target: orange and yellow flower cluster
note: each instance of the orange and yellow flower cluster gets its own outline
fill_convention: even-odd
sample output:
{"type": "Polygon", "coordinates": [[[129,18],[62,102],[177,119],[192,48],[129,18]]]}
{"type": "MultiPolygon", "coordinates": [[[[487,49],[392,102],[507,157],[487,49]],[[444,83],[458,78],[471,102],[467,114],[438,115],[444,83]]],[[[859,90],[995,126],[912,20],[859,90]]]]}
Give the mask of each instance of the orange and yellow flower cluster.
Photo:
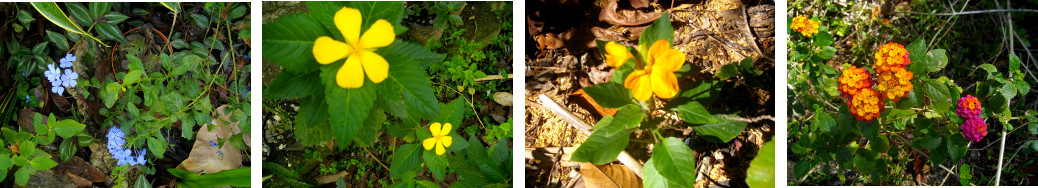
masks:
{"type": "Polygon", "coordinates": [[[838,89],[842,94],[842,96],[850,98],[852,97],[864,89],[872,87],[873,83],[870,77],[868,72],[863,68],[858,68],[852,65],[851,67],[843,71],[840,78],[838,80],[838,89]]]}
{"type": "Polygon", "coordinates": [[[882,46],[875,54],[876,61],[874,64],[878,77],[878,89],[886,98],[896,102],[901,98],[907,95],[909,91],[913,89],[913,85],[910,81],[914,75],[911,71],[907,71],[906,66],[910,64],[909,53],[902,45],[892,42],[882,46]]]}
{"type": "Polygon", "coordinates": [[[857,120],[862,121],[870,121],[878,117],[884,109],[884,104],[883,100],[879,97],[879,93],[874,90],[870,88],[865,88],[852,97],[848,102],[848,106],[851,113],[857,120]]]}
{"type": "Polygon", "coordinates": [[[807,17],[798,16],[793,19],[791,24],[791,28],[795,31],[799,32],[804,36],[810,37],[818,32],[819,26],[819,22],[805,18],[807,17]]]}

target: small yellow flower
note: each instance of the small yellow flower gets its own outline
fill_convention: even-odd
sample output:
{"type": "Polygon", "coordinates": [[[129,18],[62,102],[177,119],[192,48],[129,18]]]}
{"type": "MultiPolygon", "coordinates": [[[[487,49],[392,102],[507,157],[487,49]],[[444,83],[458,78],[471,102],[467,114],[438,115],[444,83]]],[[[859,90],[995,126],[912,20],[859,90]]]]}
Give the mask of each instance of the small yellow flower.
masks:
{"type": "Polygon", "coordinates": [[[909,81],[913,78],[913,74],[903,68],[897,67],[893,67],[890,72],[886,72],[880,73],[879,78],[879,82],[878,86],[879,91],[883,93],[887,99],[889,99],[894,102],[898,102],[900,98],[901,98],[907,95],[909,91],[913,89],[913,84],[909,81]]]}
{"type": "Polygon", "coordinates": [[[908,65],[910,64],[909,53],[906,48],[902,45],[894,42],[890,42],[882,46],[875,54],[875,61],[874,65],[877,73],[893,72],[898,68],[904,69],[908,65]]]}
{"type": "Polygon", "coordinates": [[[359,88],[364,84],[364,74],[374,83],[381,83],[388,75],[388,62],[380,55],[373,52],[379,48],[387,46],[395,40],[395,35],[392,24],[382,18],[374,22],[366,32],[361,36],[361,28],[362,16],[359,10],[343,6],[334,16],[334,23],[345,39],[345,43],[324,35],[316,39],[313,50],[314,57],[320,64],[325,65],[346,58],[345,62],[335,75],[337,85],[344,88],[359,88]]]}
{"type": "Polygon", "coordinates": [[[606,53],[606,61],[607,65],[614,67],[619,67],[623,65],[627,60],[633,56],[628,49],[624,46],[615,42],[608,42],[605,47],[606,53]]]}
{"type": "Polygon", "coordinates": [[[676,76],[673,72],[678,70],[683,64],[685,60],[685,54],[677,50],[671,48],[669,43],[665,40],[657,40],[650,48],[647,54],[646,66],[641,70],[636,70],[629,74],[624,82],[625,87],[632,90],[632,94],[635,99],[639,101],[647,101],[654,92],[659,98],[670,99],[678,93],[678,85],[676,76]]]}
{"type": "Polygon", "coordinates": [[[451,123],[444,123],[441,128],[441,123],[432,123],[429,130],[431,131],[433,136],[424,140],[423,141],[423,147],[427,150],[432,150],[435,145],[435,152],[437,155],[441,155],[445,153],[445,147],[449,147],[452,142],[452,137],[447,135],[451,132],[451,123]]]}
{"type": "Polygon", "coordinates": [[[802,16],[796,16],[792,21],[791,26],[790,26],[792,30],[799,32],[804,36],[810,37],[818,32],[819,26],[819,21],[810,20],[802,16]]]}

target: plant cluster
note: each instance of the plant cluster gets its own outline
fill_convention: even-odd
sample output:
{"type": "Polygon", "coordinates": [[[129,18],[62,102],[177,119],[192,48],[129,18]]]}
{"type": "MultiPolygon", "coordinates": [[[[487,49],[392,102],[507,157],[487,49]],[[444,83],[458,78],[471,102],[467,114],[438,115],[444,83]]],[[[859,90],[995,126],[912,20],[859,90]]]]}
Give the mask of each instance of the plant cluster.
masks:
{"type": "MultiPolygon", "coordinates": [[[[445,56],[396,37],[409,29],[400,23],[403,17],[404,7],[403,2],[308,2],[309,13],[288,14],[264,25],[264,57],[285,68],[274,81],[264,87],[265,99],[298,99],[301,105],[293,122],[296,142],[306,146],[333,145],[336,151],[371,148],[382,142],[393,145],[388,168],[392,186],[439,186],[429,179],[443,182],[448,172],[458,173],[460,180],[451,184],[457,186],[471,186],[502,185],[510,182],[510,149],[505,142],[492,143],[490,150],[485,149],[484,142],[472,134],[467,140],[453,130],[466,127],[462,121],[471,114],[470,104],[460,97],[445,103],[439,102],[427,72],[434,65],[443,60],[445,56]],[[392,138],[385,142],[380,136],[392,138]]],[[[265,170],[274,174],[275,182],[286,180],[290,184],[308,184],[298,173],[287,169],[265,169],[281,165],[264,163],[265,170]]]]}

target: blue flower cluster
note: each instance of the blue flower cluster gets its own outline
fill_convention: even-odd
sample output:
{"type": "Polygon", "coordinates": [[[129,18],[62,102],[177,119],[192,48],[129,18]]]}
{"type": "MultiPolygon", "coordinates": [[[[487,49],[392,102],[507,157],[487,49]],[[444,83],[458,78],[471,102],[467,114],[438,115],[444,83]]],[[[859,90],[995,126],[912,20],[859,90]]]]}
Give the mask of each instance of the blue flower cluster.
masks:
{"type": "Polygon", "coordinates": [[[63,95],[65,87],[74,87],[79,83],[75,80],[78,79],[78,74],[71,69],[75,60],[76,62],[76,57],[71,54],[67,54],[64,58],[60,59],[58,67],[53,64],[48,64],[48,70],[43,73],[52,86],[51,91],[56,94],[63,95]],[[64,74],[62,74],[62,69],[66,70],[64,74]]]}
{"type": "Polygon", "coordinates": [[[122,130],[115,126],[111,127],[107,136],[108,140],[107,147],[113,158],[117,159],[117,164],[121,166],[122,165],[142,165],[147,162],[145,158],[146,150],[138,150],[138,155],[136,156],[133,155],[131,150],[124,148],[126,142],[124,138],[125,134],[122,130]]]}

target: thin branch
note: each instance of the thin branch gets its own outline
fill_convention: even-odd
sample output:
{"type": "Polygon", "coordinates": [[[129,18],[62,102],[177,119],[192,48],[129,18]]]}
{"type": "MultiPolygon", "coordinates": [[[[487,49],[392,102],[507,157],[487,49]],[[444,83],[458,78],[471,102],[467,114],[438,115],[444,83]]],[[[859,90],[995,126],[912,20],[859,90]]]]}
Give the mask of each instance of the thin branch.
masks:
{"type": "Polygon", "coordinates": [[[947,13],[926,13],[922,12],[906,11],[900,13],[920,14],[924,15],[943,16],[955,16],[959,15],[980,14],[994,13],[1013,12],[1023,12],[1038,13],[1038,10],[1032,9],[991,9],[987,10],[981,10],[967,11],[947,13]]]}

